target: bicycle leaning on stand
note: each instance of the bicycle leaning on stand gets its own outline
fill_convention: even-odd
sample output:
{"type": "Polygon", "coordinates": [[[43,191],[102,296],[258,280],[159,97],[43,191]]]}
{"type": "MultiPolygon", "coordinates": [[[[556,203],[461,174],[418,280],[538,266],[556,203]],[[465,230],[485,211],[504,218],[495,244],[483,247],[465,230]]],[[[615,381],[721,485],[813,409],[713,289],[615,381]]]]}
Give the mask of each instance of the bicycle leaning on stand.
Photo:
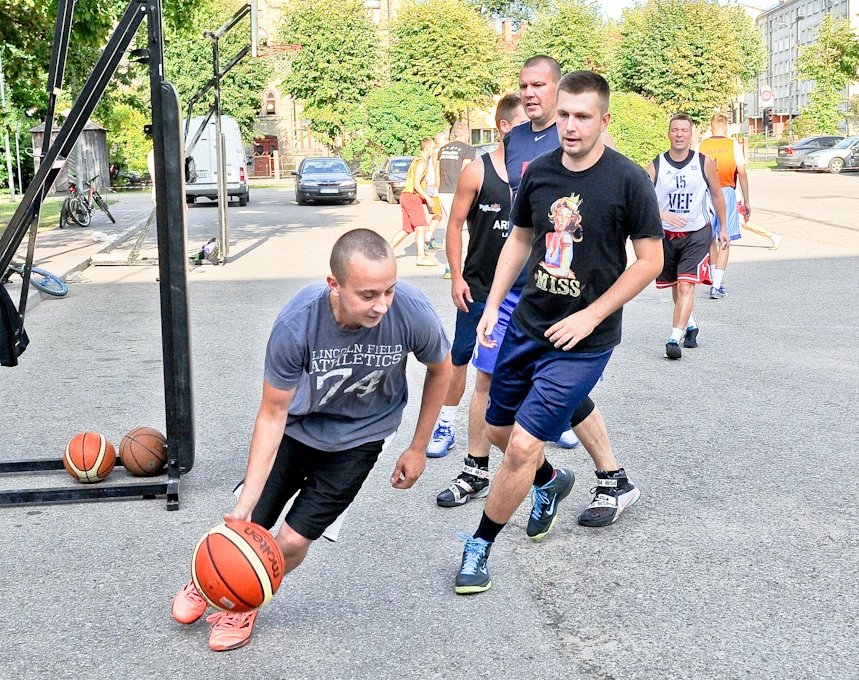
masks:
{"type": "MultiPolygon", "coordinates": [[[[30,283],[40,291],[55,297],[64,297],[68,292],[68,286],[61,278],[47,271],[37,267],[30,267],[30,283]]],[[[6,271],[0,278],[0,284],[4,284],[8,283],[12,274],[15,273],[23,278],[25,265],[22,263],[11,262],[6,271]]]]}
{"type": "Polygon", "coordinates": [[[106,214],[112,223],[116,222],[103,198],[95,187],[94,183],[99,174],[84,183],[87,190],[81,192],[77,185],[76,177],[69,173],[69,189],[70,195],[64,200],[61,212],[60,223],[60,229],[67,223],[73,222],[85,227],[90,224],[92,214],[97,207],[106,214]]]}

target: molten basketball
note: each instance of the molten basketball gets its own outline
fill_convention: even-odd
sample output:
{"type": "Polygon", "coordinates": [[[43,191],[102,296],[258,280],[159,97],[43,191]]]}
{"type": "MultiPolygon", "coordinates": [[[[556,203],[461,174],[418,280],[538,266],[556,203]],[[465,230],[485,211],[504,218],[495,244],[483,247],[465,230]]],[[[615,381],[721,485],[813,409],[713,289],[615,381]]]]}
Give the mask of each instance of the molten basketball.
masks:
{"type": "Polygon", "coordinates": [[[258,608],[270,600],[279,587],[284,573],[282,553],[274,537],[263,527],[252,522],[228,520],[209,531],[199,542],[195,550],[192,562],[192,578],[198,591],[210,605],[221,610],[235,612],[247,612],[258,608]]]}
{"type": "Polygon", "coordinates": [[[63,458],[64,467],[74,479],[86,483],[97,482],[106,478],[116,464],[116,454],[114,446],[101,434],[92,432],[78,434],[71,439],[66,446],[63,458]]]}
{"type": "Polygon", "coordinates": [[[154,476],[161,472],[167,460],[166,443],[166,437],[157,430],[147,427],[139,427],[125,434],[120,442],[119,453],[122,464],[132,476],[154,476]]]}

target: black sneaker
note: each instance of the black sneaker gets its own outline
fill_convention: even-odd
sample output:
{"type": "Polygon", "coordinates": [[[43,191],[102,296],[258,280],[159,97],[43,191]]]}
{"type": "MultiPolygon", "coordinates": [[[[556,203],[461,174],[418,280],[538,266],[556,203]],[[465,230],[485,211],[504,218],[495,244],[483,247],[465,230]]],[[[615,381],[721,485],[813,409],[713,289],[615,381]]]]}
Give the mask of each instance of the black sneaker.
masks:
{"type": "Polygon", "coordinates": [[[540,487],[532,486],[532,495],[533,503],[532,510],[527,527],[527,535],[535,541],[540,541],[551,531],[557,520],[558,504],[572,491],[575,481],[575,476],[571,471],[563,468],[556,468],[553,478],[547,483],[540,487]]]}
{"type": "Polygon", "coordinates": [[[669,339],[666,343],[665,350],[667,358],[674,360],[681,358],[682,352],[678,341],[673,339],[669,339]]]}
{"type": "Polygon", "coordinates": [[[595,496],[591,503],[579,517],[578,522],[581,526],[594,527],[601,527],[608,526],[616,522],[622,512],[635,503],[640,497],[640,492],[628,479],[623,468],[611,473],[596,470],[597,484],[591,491],[595,496]]]}
{"type": "Polygon", "coordinates": [[[455,582],[455,592],[461,595],[474,594],[486,591],[491,587],[491,579],[487,564],[492,544],[481,539],[477,539],[461,533],[459,537],[465,540],[461,566],[455,582]]]}
{"type": "Polygon", "coordinates": [[[699,333],[699,328],[696,326],[691,326],[686,328],[685,333],[683,344],[683,347],[688,348],[698,348],[697,338],[699,333]]]}
{"type": "Polygon", "coordinates": [[[454,507],[463,505],[471,499],[485,498],[489,494],[490,475],[488,469],[479,468],[472,456],[467,456],[464,460],[464,466],[462,471],[456,479],[444,490],[437,495],[437,504],[442,507],[454,507]]]}

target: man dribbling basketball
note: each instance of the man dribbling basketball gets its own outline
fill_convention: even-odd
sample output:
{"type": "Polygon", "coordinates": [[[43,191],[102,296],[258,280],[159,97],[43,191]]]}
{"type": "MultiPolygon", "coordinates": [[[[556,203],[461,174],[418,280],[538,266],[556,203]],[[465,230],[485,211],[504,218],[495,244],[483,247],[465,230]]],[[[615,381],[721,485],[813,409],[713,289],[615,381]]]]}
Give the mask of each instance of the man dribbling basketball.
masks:
{"type": "MultiPolygon", "coordinates": [[[[398,428],[406,402],[406,358],[410,352],[427,367],[420,410],[411,444],[397,461],[390,483],[396,488],[410,488],[424,470],[426,448],[450,378],[449,341],[431,304],[417,288],[397,280],[396,259],[387,241],[373,231],[358,228],[343,235],[333,247],[327,284],[312,284],[300,290],[278,315],[268,342],[261,404],[256,418],[242,492],[226,519],[250,520],[270,529],[287,501],[298,492],[277,535],[287,574],[302,563],[310,546],[352,502],[381,452],[384,439],[398,428]]],[[[228,651],[248,644],[257,614],[257,610],[246,613],[219,612],[206,619],[213,624],[208,645],[215,651],[228,651]]],[[[193,623],[205,613],[206,603],[190,581],[174,598],[171,616],[180,623],[193,623]]]]}

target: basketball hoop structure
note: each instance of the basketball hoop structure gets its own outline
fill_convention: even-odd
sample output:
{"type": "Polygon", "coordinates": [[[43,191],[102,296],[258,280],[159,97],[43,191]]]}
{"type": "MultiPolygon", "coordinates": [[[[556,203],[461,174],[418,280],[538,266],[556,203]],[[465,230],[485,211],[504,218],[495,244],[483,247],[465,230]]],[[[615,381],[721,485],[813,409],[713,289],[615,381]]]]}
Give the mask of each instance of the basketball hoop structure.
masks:
{"type": "Polygon", "coordinates": [[[302,49],[301,45],[293,44],[278,44],[274,45],[261,45],[258,47],[257,56],[260,58],[267,58],[279,54],[290,52],[296,52],[302,49]]]}

